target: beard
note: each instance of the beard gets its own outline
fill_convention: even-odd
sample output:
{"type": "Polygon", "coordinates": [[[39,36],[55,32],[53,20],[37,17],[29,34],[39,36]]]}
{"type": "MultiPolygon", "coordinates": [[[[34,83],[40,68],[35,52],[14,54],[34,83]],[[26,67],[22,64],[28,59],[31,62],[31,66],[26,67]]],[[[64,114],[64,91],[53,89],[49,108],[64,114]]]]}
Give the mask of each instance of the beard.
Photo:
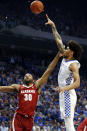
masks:
{"type": "Polygon", "coordinates": [[[28,80],[30,81],[23,80],[23,83],[28,86],[28,85],[33,83],[33,80],[28,80]]]}

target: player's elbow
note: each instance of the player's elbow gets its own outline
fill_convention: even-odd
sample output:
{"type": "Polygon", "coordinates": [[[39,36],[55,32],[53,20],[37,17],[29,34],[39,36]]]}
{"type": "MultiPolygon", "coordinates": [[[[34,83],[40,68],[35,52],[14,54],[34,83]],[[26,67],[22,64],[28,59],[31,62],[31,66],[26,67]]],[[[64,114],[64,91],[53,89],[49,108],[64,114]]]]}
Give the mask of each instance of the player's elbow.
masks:
{"type": "Polygon", "coordinates": [[[79,88],[80,86],[80,80],[79,78],[76,82],[76,88],[79,88]]]}
{"type": "Polygon", "coordinates": [[[80,87],[80,83],[78,83],[77,86],[78,89],[80,87]]]}

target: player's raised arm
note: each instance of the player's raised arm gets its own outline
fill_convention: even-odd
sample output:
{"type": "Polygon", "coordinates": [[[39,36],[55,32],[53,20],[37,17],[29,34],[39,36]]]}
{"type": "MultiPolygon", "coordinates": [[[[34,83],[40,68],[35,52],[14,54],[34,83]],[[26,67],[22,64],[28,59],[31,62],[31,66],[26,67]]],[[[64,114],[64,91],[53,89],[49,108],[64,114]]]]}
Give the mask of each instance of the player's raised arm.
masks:
{"type": "Polygon", "coordinates": [[[12,86],[0,86],[0,92],[11,92],[18,91],[20,86],[21,85],[15,84],[10,85],[12,86]]]}
{"type": "Polygon", "coordinates": [[[52,31],[55,39],[60,52],[62,52],[63,54],[65,47],[65,46],[62,41],[61,37],[57,31],[56,27],[53,21],[50,20],[47,14],[46,13],[47,23],[45,23],[45,25],[49,25],[47,24],[51,25],[52,31]]]}
{"type": "Polygon", "coordinates": [[[37,80],[36,83],[37,88],[43,85],[47,82],[48,78],[56,65],[61,55],[61,53],[57,53],[57,54],[53,60],[49,65],[48,67],[40,79],[37,80]]]}

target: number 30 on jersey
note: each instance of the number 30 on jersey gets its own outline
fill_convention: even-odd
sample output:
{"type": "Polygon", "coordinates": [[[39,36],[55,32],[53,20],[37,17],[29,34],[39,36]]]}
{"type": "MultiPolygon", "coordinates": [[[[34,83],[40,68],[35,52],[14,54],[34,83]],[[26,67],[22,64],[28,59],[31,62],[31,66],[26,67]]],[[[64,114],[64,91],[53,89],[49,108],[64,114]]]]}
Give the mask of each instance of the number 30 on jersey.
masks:
{"type": "Polygon", "coordinates": [[[27,101],[32,101],[32,94],[24,94],[24,100],[27,101]]]}

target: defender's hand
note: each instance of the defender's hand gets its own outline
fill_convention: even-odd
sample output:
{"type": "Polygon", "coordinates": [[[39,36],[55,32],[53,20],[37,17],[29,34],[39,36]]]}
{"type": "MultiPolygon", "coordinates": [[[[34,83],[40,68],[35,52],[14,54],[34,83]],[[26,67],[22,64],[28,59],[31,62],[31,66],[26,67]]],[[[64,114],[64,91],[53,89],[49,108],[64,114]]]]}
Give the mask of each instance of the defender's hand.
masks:
{"type": "Polygon", "coordinates": [[[50,20],[47,14],[46,13],[47,23],[46,21],[45,25],[49,25],[48,24],[52,26],[52,27],[56,27],[55,26],[54,22],[50,20]]]}

